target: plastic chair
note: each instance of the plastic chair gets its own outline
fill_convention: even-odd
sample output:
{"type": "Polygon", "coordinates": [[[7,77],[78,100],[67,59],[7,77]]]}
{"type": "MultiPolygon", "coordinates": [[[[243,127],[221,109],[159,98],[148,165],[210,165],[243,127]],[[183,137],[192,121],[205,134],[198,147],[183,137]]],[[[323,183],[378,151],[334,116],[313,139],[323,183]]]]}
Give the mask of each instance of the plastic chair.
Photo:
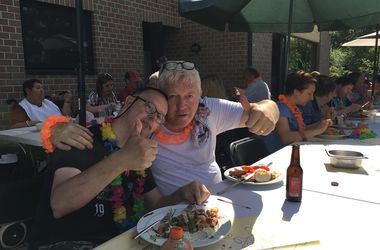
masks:
{"type": "Polygon", "coordinates": [[[260,160],[265,157],[269,154],[263,141],[259,138],[249,137],[245,137],[247,138],[240,139],[231,143],[230,146],[230,154],[231,160],[234,166],[245,165],[249,165],[260,160]]]}

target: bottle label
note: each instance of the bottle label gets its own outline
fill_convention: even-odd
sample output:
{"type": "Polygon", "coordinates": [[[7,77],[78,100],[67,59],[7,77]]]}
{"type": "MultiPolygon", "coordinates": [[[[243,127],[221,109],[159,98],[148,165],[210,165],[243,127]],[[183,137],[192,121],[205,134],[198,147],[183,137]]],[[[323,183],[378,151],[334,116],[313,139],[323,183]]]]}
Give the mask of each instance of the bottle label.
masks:
{"type": "Polygon", "coordinates": [[[294,197],[299,197],[301,193],[301,181],[302,181],[301,177],[290,177],[289,182],[289,196],[294,197]]]}

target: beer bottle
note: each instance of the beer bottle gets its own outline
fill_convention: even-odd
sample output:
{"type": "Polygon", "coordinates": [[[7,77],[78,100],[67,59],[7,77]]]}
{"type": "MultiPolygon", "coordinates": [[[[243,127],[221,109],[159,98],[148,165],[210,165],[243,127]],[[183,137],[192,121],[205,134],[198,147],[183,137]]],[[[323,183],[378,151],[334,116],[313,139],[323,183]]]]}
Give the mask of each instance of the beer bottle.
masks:
{"type": "Polygon", "coordinates": [[[186,239],[184,239],[184,232],[182,227],[174,226],[172,226],[170,230],[169,240],[165,241],[164,243],[160,248],[160,250],[193,250],[193,248],[190,241],[186,239]]]}
{"type": "Polygon", "coordinates": [[[292,148],[292,152],[290,164],[288,168],[287,167],[286,188],[286,198],[288,201],[295,202],[300,202],[302,198],[302,187],[303,171],[300,165],[300,146],[298,145],[293,145],[292,148]]]}

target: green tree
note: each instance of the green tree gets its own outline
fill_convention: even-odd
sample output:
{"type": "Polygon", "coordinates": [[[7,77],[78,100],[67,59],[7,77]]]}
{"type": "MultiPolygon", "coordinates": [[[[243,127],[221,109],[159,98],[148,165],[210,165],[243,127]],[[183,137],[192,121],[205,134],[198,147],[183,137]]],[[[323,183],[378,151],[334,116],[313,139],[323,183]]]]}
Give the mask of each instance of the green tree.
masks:
{"type": "Polygon", "coordinates": [[[369,26],[364,28],[352,30],[346,30],[342,31],[330,32],[331,38],[330,65],[330,70],[331,74],[336,75],[342,75],[350,71],[360,71],[364,73],[367,73],[371,76],[373,72],[374,48],[372,47],[342,47],[342,44],[357,38],[358,37],[372,32],[375,30],[375,26],[369,26]]]}

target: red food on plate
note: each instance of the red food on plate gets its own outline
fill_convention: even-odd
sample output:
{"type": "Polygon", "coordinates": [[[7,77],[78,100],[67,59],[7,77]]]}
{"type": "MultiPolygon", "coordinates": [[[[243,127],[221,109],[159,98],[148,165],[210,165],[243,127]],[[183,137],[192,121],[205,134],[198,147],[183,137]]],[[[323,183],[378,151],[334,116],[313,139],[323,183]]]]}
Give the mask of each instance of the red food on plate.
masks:
{"type": "Polygon", "coordinates": [[[248,173],[252,173],[256,171],[255,170],[259,169],[263,169],[267,171],[270,171],[269,167],[267,167],[263,165],[249,166],[245,165],[241,167],[242,169],[248,173]]]}

